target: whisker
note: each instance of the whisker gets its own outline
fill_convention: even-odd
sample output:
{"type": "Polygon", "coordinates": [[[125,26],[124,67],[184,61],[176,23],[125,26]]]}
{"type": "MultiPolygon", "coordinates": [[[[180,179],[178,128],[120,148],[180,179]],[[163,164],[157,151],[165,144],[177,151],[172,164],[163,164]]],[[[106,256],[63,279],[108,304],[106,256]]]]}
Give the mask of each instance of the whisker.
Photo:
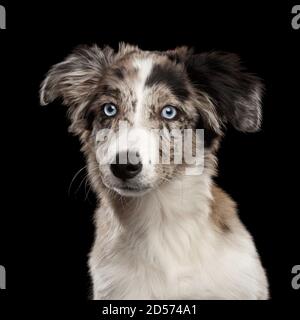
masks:
{"type": "Polygon", "coordinates": [[[73,184],[75,180],[82,171],[87,168],[86,164],[85,166],[78,170],[73,177],[70,183],[68,190],[68,196],[70,196],[71,188],[72,188],[72,184],[73,184]]]}

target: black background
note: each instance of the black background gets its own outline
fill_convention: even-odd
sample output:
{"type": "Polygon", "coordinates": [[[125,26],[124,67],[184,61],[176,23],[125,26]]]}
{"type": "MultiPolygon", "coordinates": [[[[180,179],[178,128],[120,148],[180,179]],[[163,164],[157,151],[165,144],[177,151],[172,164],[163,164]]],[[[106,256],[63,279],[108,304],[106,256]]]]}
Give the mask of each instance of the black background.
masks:
{"type": "Polygon", "coordinates": [[[61,61],[76,45],[97,43],[101,46],[108,44],[116,48],[120,40],[138,45],[143,49],[166,50],[181,45],[193,46],[197,51],[220,50],[238,53],[249,70],[263,78],[266,86],[266,93],[263,100],[263,126],[261,132],[253,134],[243,134],[230,129],[219,153],[219,176],[217,181],[239,204],[240,216],[254,238],[269,278],[272,301],[266,302],[267,308],[273,308],[285,301],[297,301],[300,292],[291,288],[291,268],[296,264],[300,264],[299,248],[298,171],[298,134],[300,30],[293,30],[291,24],[293,3],[269,4],[217,4],[205,5],[187,1],[163,6],[151,1],[134,4],[100,3],[96,6],[87,2],[64,4],[14,4],[1,2],[7,9],[7,30],[0,30],[1,132],[2,157],[1,174],[2,194],[0,222],[0,263],[7,268],[7,291],[0,291],[3,302],[10,297],[33,302],[38,300],[51,301],[53,311],[59,302],[76,301],[85,301],[89,298],[90,286],[86,263],[94,232],[92,221],[95,199],[84,179],[84,170],[71,182],[75,174],[85,165],[78,141],[67,132],[66,109],[57,102],[47,107],[40,107],[38,93],[40,83],[50,66],[61,61]]]}

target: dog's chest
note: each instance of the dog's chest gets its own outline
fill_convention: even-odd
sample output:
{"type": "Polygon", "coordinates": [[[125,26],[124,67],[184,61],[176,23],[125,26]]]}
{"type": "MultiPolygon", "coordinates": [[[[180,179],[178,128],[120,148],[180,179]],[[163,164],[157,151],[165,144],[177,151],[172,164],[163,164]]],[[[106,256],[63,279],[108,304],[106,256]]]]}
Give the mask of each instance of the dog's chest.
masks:
{"type": "Polygon", "coordinates": [[[133,243],[131,239],[121,237],[117,240],[109,258],[101,261],[98,266],[94,280],[94,284],[100,297],[110,299],[205,299],[226,298],[228,290],[241,283],[241,271],[239,266],[234,266],[241,258],[233,248],[221,244],[209,231],[201,230],[201,226],[188,221],[184,224],[171,226],[163,230],[155,230],[145,238],[133,243]],[[222,291],[226,288],[226,292],[222,291]]]}
{"type": "Polygon", "coordinates": [[[247,232],[242,228],[237,232],[232,231],[226,235],[216,231],[209,214],[209,196],[206,192],[207,188],[200,188],[196,196],[187,191],[178,193],[165,191],[163,199],[150,198],[141,206],[138,212],[130,212],[131,219],[124,228],[116,228],[111,234],[97,240],[91,255],[90,266],[93,279],[95,299],[218,299],[255,298],[257,291],[257,278],[261,273],[253,243],[247,232]]]}
{"type": "Polygon", "coordinates": [[[128,274],[133,273],[129,278],[134,279],[133,283],[127,283],[128,287],[132,290],[130,294],[137,297],[156,299],[180,299],[201,296],[205,296],[211,288],[207,280],[211,277],[207,274],[216,267],[209,265],[206,252],[201,252],[197,246],[196,242],[191,241],[187,233],[174,232],[173,235],[165,234],[162,236],[153,237],[151,241],[151,248],[143,253],[139,252],[133,257],[130,253],[127,261],[132,261],[127,266],[128,270],[128,274]]]}

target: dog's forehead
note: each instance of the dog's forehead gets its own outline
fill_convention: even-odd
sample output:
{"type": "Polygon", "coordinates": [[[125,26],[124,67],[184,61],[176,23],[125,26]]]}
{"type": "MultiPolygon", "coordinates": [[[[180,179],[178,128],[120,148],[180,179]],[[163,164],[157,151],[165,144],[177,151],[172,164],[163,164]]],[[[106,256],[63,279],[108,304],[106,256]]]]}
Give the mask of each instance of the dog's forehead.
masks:
{"type": "Polygon", "coordinates": [[[130,88],[130,92],[135,96],[137,100],[141,100],[148,93],[153,93],[153,88],[157,89],[160,87],[170,92],[181,101],[186,100],[189,94],[188,85],[188,80],[183,66],[175,63],[162,53],[157,53],[141,51],[141,52],[132,54],[123,59],[121,59],[111,68],[110,73],[113,77],[112,82],[116,85],[125,88],[130,88]]]}

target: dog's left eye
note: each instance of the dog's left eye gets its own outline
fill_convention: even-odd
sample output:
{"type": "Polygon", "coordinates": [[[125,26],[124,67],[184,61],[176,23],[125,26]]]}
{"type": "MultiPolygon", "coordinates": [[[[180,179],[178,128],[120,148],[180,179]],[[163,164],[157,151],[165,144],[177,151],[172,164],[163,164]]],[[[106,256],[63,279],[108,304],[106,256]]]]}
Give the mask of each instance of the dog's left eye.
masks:
{"type": "Polygon", "coordinates": [[[118,110],[117,111],[117,107],[113,104],[111,103],[107,103],[103,105],[103,111],[106,116],[111,117],[115,116],[116,115],[118,110]]]}
{"type": "Polygon", "coordinates": [[[164,107],[161,112],[161,116],[164,118],[168,120],[171,120],[175,118],[177,114],[177,109],[174,107],[170,105],[168,105],[164,107]]]}

